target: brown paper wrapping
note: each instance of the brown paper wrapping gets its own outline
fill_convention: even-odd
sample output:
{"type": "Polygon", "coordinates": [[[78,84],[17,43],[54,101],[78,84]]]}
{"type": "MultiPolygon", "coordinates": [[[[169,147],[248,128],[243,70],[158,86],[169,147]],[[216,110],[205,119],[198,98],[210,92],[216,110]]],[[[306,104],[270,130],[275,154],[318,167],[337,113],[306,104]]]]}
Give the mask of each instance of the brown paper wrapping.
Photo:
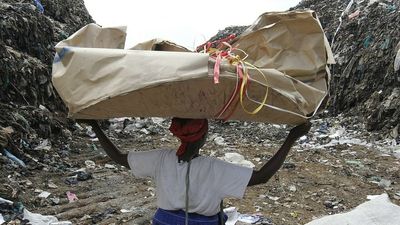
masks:
{"type": "MultiPolygon", "coordinates": [[[[102,28],[94,24],[89,24],[56,46],[57,53],[53,65],[53,84],[68,107],[70,116],[76,118],[100,119],[124,116],[202,118],[216,118],[222,107],[226,104],[235,88],[237,81],[237,76],[234,66],[224,60],[221,65],[220,82],[214,85],[213,72],[215,61],[208,54],[191,52],[185,48],[168,41],[156,39],[141,43],[128,50],[123,49],[125,38],[125,28],[102,28]]],[[[248,55],[245,61],[257,67],[259,70],[248,68],[251,79],[244,97],[243,105],[228,108],[227,113],[233,109],[233,113],[229,119],[237,120],[266,122],[282,124],[300,124],[313,115],[323,107],[328,94],[328,86],[330,77],[327,65],[334,62],[330,48],[317,17],[312,11],[296,11],[283,13],[266,13],[260,16],[257,21],[231,43],[233,47],[240,49],[248,55]],[[254,115],[245,112],[244,108],[251,111],[260,105],[267,91],[269,96],[262,109],[254,115]]],[[[243,59],[245,54],[238,52],[243,59]]]]}

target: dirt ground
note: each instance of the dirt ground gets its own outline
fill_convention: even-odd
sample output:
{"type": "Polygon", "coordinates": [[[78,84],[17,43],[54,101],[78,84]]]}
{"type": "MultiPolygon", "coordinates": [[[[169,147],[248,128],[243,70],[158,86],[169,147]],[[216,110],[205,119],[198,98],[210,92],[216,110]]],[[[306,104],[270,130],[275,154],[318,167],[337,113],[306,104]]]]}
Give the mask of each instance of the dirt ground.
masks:
{"type": "MultiPolygon", "coordinates": [[[[366,201],[368,195],[374,195],[386,192],[394,203],[400,205],[400,160],[392,155],[384,153],[375,147],[349,144],[337,144],[333,146],[321,148],[325,141],[319,144],[316,138],[321,125],[315,125],[307,138],[303,139],[293,148],[282,169],[266,184],[248,188],[243,200],[229,199],[224,200],[225,207],[234,206],[241,213],[252,214],[256,213],[272,220],[273,224],[279,225],[296,224],[304,224],[318,217],[347,211],[366,201]],[[386,186],[384,181],[390,181],[386,186]]],[[[70,142],[70,154],[60,159],[70,168],[65,170],[49,169],[34,171],[18,178],[18,183],[24,187],[18,198],[30,211],[47,215],[54,215],[61,220],[68,220],[75,224],[149,224],[152,216],[156,209],[154,190],[154,184],[151,180],[134,178],[127,168],[116,165],[105,155],[99,143],[82,131],[72,134],[70,142]],[[92,173],[93,178],[73,184],[68,184],[64,181],[77,170],[85,167],[87,172],[92,173]],[[69,203],[66,197],[66,191],[74,192],[79,200],[69,203]],[[36,189],[45,190],[52,194],[47,198],[39,198],[36,189]],[[84,163],[88,160],[94,161],[95,167],[90,168],[84,163]]],[[[282,142],[289,128],[248,123],[215,123],[211,125],[209,140],[202,150],[203,154],[221,157],[227,152],[235,152],[241,154],[259,168],[272,156],[282,142]]],[[[108,132],[109,136],[123,151],[132,150],[143,150],[162,147],[176,148],[178,141],[165,131],[167,124],[161,125],[162,132],[147,134],[140,131],[132,135],[122,132],[108,132]]],[[[335,128],[331,124],[330,133],[335,128]]],[[[8,180],[14,179],[12,174],[8,180]]]]}

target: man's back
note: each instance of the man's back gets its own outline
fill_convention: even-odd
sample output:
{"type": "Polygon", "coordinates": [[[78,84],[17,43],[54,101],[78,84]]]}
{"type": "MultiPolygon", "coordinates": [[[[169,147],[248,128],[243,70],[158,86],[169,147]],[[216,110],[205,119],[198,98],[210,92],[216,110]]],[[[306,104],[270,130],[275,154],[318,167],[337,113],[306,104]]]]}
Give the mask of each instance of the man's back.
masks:
{"type": "MultiPolygon", "coordinates": [[[[202,215],[211,216],[216,214],[220,211],[219,204],[224,197],[231,197],[242,198],[252,173],[252,169],[232,164],[212,157],[199,156],[191,160],[190,166],[189,183],[189,212],[194,212],[202,215]]],[[[157,195],[157,206],[166,210],[178,210],[185,209],[186,178],[189,164],[186,162],[178,162],[178,158],[175,150],[155,150],[143,152],[130,152],[128,156],[128,162],[135,176],[140,177],[151,177],[156,181],[157,195]]]]}

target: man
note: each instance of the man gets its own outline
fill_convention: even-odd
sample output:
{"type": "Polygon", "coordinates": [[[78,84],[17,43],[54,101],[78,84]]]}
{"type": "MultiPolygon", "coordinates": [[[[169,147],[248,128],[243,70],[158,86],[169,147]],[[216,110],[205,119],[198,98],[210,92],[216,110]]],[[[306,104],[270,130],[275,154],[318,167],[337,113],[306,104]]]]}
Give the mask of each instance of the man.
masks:
{"type": "Polygon", "coordinates": [[[220,212],[220,203],[226,197],[242,198],[247,186],[265,183],[275,174],[282,165],[292,146],[298,138],[306,134],[312,125],[308,122],[292,129],[281,147],[273,157],[258,171],[253,169],[232,164],[212,157],[200,156],[199,151],[204,144],[208,134],[208,121],[204,119],[187,119],[173,118],[171,124],[170,131],[182,141],[178,151],[162,149],[140,152],[131,151],[127,154],[121,153],[117,148],[105,135],[95,120],[83,121],[92,126],[105,152],[117,163],[130,168],[136,177],[150,177],[154,179],[156,184],[157,202],[158,209],[153,220],[153,224],[158,225],[170,224],[175,225],[189,224],[194,225],[216,225],[223,224],[225,219],[220,212]]]}

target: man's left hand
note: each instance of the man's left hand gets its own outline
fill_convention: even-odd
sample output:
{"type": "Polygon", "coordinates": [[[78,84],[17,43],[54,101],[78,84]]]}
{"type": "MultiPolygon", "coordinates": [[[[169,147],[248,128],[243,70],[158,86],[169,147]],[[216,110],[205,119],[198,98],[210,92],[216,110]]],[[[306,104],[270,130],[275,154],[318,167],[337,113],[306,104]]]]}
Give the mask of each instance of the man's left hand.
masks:
{"type": "Polygon", "coordinates": [[[309,131],[311,127],[312,123],[308,121],[304,123],[293,128],[292,129],[289,134],[289,138],[290,137],[294,139],[297,139],[301,137],[302,136],[306,135],[309,131]]]}

